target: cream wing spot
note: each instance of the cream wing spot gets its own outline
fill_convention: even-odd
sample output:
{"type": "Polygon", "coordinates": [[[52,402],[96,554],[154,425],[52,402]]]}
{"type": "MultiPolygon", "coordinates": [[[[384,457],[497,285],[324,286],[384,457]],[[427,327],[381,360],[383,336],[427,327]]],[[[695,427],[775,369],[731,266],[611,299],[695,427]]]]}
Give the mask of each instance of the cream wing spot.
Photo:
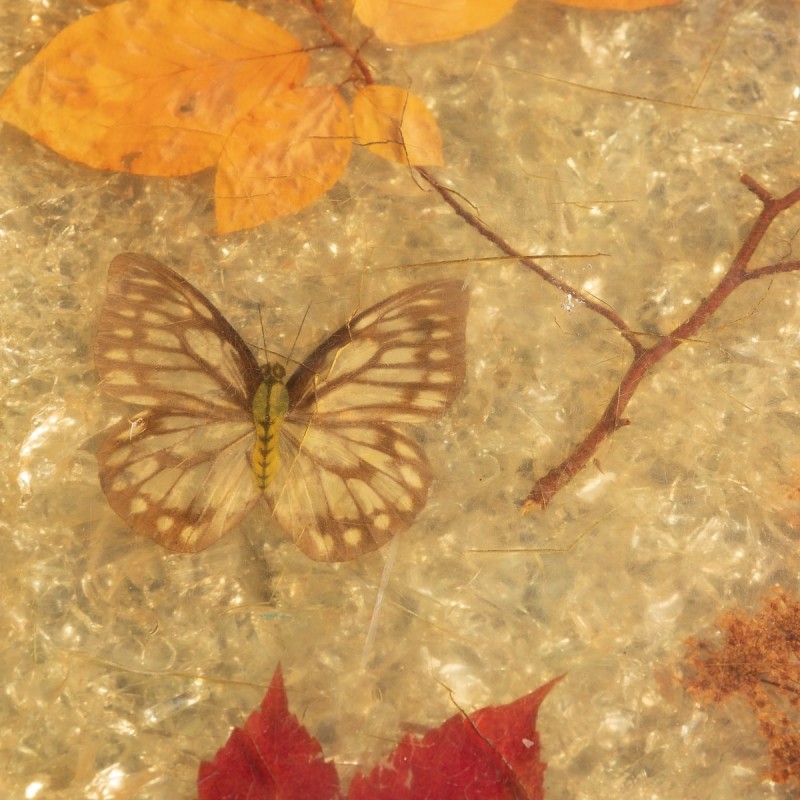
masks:
{"type": "Polygon", "coordinates": [[[156,527],[159,533],[163,534],[168,532],[175,524],[175,520],[172,516],[160,515],[156,521],[156,527]]]}
{"type": "Polygon", "coordinates": [[[158,458],[156,457],[142,458],[136,465],[136,470],[137,476],[141,479],[148,479],[157,474],[161,470],[162,466],[158,458]]]}
{"type": "Polygon", "coordinates": [[[203,318],[208,321],[213,320],[213,314],[210,309],[204,303],[191,302],[192,311],[203,318]]]}
{"type": "Polygon", "coordinates": [[[155,326],[160,326],[167,325],[169,321],[168,317],[158,312],[148,309],[141,311],[141,319],[144,324],[155,326]]]}
{"type": "Polygon", "coordinates": [[[360,508],[365,514],[369,514],[378,509],[383,508],[383,503],[379,494],[364,480],[355,478],[347,480],[347,486],[360,508]]]}
{"type": "Polygon", "coordinates": [[[105,377],[105,382],[115,385],[124,387],[137,385],[136,376],[131,372],[126,372],[122,370],[109,370],[105,377]]]}
{"type": "Polygon", "coordinates": [[[372,447],[378,444],[380,440],[380,433],[378,429],[374,427],[360,426],[349,429],[348,438],[354,442],[372,447]]]}
{"type": "Polygon", "coordinates": [[[422,382],[425,375],[425,371],[416,366],[406,366],[379,368],[370,369],[369,383],[397,383],[401,384],[422,382]]]}
{"type": "Polygon", "coordinates": [[[198,531],[195,525],[186,525],[180,530],[179,534],[182,541],[187,545],[191,545],[198,537],[198,531]]]}
{"type": "Polygon", "coordinates": [[[378,530],[385,531],[389,530],[391,520],[388,514],[384,513],[379,513],[381,514],[376,514],[373,518],[373,524],[378,530]]]}
{"type": "Polygon", "coordinates": [[[412,364],[416,362],[418,355],[421,351],[417,348],[411,347],[395,347],[387,349],[383,352],[380,359],[381,363],[385,365],[412,364]]]}
{"type": "Polygon", "coordinates": [[[424,487],[424,482],[419,473],[411,463],[405,463],[400,466],[400,473],[405,483],[413,489],[420,489],[424,487]]]}
{"type": "MultiPolygon", "coordinates": [[[[380,328],[381,335],[383,335],[390,333],[394,333],[405,330],[409,327],[407,320],[401,317],[391,320],[384,319],[377,322],[380,328]]],[[[364,330],[369,328],[372,323],[364,325],[360,324],[354,327],[354,330],[364,330]]]]}
{"type": "Polygon", "coordinates": [[[179,319],[185,319],[192,316],[193,309],[186,306],[184,303],[162,297],[159,303],[159,310],[163,313],[170,315],[179,319]]]}
{"type": "Polygon", "coordinates": [[[396,507],[403,512],[410,512],[414,507],[413,497],[409,494],[405,492],[399,492],[393,499],[396,507]]]}
{"type": "Polygon", "coordinates": [[[423,409],[427,409],[433,412],[442,406],[443,402],[442,395],[438,392],[424,390],[412,390],[412,397],[410,398],[416,408],[423,409]]]}
{"type": "Polygon", "coordinates": [[[149,506],[147,502],[141,497],[134,497],[130,504],[130,513],[136,515],[143,514],[148,510],[149,506]]]}
{"type": "Polygon", "coordinates": [[[166,360],[166,355],[162,350],[156,349],[151,349],[137,348],[132,351],[133,359],[137,364],[152,365],[164,365],[166,360]]]}
{"type": "Polygon", "coordinates": [[[158,347],[178,350],[180,347],[180,339],[166,329],[158,328],[150,328],[145,331],[144,340],[147,343],[158,347]]]}
{"type": "Polygon", "coordinates": [[[400,458],[406,460],[413,462],[417,460],[417,452],[403,440],[398,439],[394,441],[394,447],[395,451],[400,458]]]}
{"type": "Polygon", "coordinates": [[[315,552],[323,556],[326,552],[325,537],[313,529],[306,532],[310,539],[315,552]]]}
{"type": "Polygon", "coordinates": [[[199,329],[191,329],[185,333],[186,344],[192,351],[204,357],[210,356],[224,347],[224,343],[220,341],[218,337],[213,336],[210,332],[199,329]]]}
{"type": "Polygon", "coordinates": [[[131,403],[143,406],[153,406],[157,404],[158,400],[156,395],[137,394],[131,393],[126,395],[126,400],[131,403]]]}
{"type": "Polygon", "coordinates": [[[363,533],[360,529],[353,527],[348,527],[342,533],[342,537],[346,545],[351,548],[357,548],[364,537],[363,533]]]}

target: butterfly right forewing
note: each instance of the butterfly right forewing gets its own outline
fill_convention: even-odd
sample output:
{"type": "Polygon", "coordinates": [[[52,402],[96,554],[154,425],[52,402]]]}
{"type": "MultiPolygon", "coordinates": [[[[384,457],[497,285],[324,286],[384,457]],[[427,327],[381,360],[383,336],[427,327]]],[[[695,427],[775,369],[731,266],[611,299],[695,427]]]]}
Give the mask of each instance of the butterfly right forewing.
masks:
{"type": "Polygon", "coordinates": [[[465,375],[465,331],[469,294],[462,280],[444,280],[416,285],[389,297],[357,315],[328,338],[306,358],[287,383],[290,396],[290,417],[298,419],[312,415],[324,424],[324,414],[335,416],[335,424],[347,420],[420,423],[443,415],[460,391],[465,375]]]}

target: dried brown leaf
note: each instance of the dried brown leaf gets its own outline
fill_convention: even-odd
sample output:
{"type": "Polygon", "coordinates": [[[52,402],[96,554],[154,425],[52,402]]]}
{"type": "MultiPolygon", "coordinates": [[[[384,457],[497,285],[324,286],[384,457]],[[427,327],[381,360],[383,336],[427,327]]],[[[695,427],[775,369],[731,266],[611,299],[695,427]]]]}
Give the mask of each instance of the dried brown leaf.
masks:
{"type": "Polygon", "coordinates": [[[650,8],[676,4],[681,0],[549,0],[554,4],[592,9],[603,10],[637,11],[650,8]]]}
{"type": "Polygon", "coordinates": [[[360,90],[354,98],[353,107],[353,123],[356,136],[361,144],[377,155],[395,163],[416,165],[443,166],[442,137],[436,120],[419,97],[399,87],[371,85],[360,90]]]}
{"type": "Polygon", "coordinates": [[[427,0],[411,3],[406,0],[354,0],[354,12],[363,24],[372,28],[380,39],[386,42],[404,45],[412,45],[445,41],[460,38],[491,26],[504,17],[516,4],[517,0],[427,0]]]}
{"type": "Polygon", "coordinates": [[[297,211],[327,192],[338,180],[348,163],[352,146],[352,125],[349,110],[338,91],[334,87],[294,88],[272,96],[256,107],[234,128],[226,144],[218,165],[215,188],[217,229],[222,233],[253,227],[273,218],[297,211]]]}
{"type": "Polygon", "coordinates": [[[193,173],[216,163],[231,129],[252,107],[271,94],[288,88],[304,78],[309,60],[296,39],[268,19],[230,3],[217,0],[127,0],[83,18],[58,34],[19,74],[0,100],[0,117],[67,157],[99,169],[121,170],[141,174],[169,176],[193,173]]]}

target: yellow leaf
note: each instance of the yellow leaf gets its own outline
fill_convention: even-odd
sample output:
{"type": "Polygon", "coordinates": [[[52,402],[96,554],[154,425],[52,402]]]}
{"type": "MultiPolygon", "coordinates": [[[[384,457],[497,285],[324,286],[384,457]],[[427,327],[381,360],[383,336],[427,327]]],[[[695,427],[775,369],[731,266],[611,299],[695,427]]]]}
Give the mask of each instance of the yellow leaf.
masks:
{"type": "Polygon", "coordinates": [[[550,0],[550,2],[560,5],[602,10],[638,11],[653,7],[671,5],[680,2],[680,0],[550,0]]]}
{"type": "Polygon", "coordinates": [[[58,34],[19,74],[0,100],[0,117],[69,158],[96,168],[155,175],[187,175],[215,164],[233,125],[268,94],[285,89],[304,78],[308,59],[297,40],[267,18],[220,0],[127,0],[79,20],[58,34]]]}
{"type": "Polygon", "coordinates": [[[353,107],[353,121],[355,133],[360,143],[376,154],[390,161],[402,164],[437,166],[443,166],[442,139],[436,120],[419,97],[399,87],[370,85],[360,90],[354,98],[353,107]]]}
{"type": "Polygon", "coordinates": [[[420,0],[414,3],[407,0],[354,0],[354,11],[363,24],[374,29],[377,36],[383,41],[396,44],[409,45],[437,42],[456,39],[491,26],[504,17],[516,4],[517,0],[420,0]]]}
{"type": "Polygon", "coordinates": [[[288,90],[272,96],[256,107],[236,126],[226,144],[218,165],[215,190],[217,229],[220,234],[255,226],[279,216],[294,212],[308,205],[334,185],[348,164],[352,146],[352,125],[348,107],[338,92],[330,86],[288,90]]]}

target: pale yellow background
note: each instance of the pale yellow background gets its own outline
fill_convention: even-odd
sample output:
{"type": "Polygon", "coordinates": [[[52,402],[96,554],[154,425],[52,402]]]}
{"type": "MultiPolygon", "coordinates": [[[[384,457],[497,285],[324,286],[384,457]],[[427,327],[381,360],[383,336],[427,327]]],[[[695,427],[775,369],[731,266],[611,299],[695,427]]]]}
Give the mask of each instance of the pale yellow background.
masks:
{"type": "MultiPolygon", "coordinates": [[[[407,172],[357,150],[343,181],[322,201],[297,216],[224,238],[214,238],[209,174],[169,181],[100,173],[70,164],[8,127],[0,132],[0,676],[0,789],[6,798],[192,798],[197,767],[257,705],[278,661],[283,664],[291,706],[348,777],[388,753],[407,725],[432,727],[457,712],[447,689],[465,710],[507,702],[566,672],[540,715],[549,799],[794,797],[762,780],[767,763],[752,717],[742,705],[699,709],[674,680],[687,635],[707,632],[723,607],[750,607],[774,583],[799,590],[795,487],[800,483],[800,274],[741,289],[694,341],[678,349],[645,380],[628,411],[633,425],[619,432],[546,512],[520,517],[517,506],[532,483],[593,425],[627,364],[629,352],[604,321],[574,305],[516,264],[479,261],[498,254],[407,172]],[[472,287],[466,386],[450,415],[419,432],[437,473],[427,508],[395,547],[343,566],[312,563],[258,509],[222,543],[197,557],[174,555],[132,535],[104,502],[93,455],[102,429],[133,411],[99,396],[89,348],[110,258],[124,250],[146,251],[180,270],[213,300],[249,342],[260,344],[259,305],[272,349],[287,352],[310,303],[298,346],[300,355],[357,307],[416,281],[439,275],[462,275],[472,287]],[[468,264],[413,268],[417,263],[472,258],[468,264]]],[[[460,41],[408,49],[367,42],[363,50],[380,82],[406,86],[424,98],[442,126],[447,167],[437,173],[470,201],[486,223],[524,252],[581,256],[547,263],[561,276],[607,302],[636,329],[658,333],[679,323],[719,279],[759,208],[737,179],[746,171],[779,195],[798,184],[800,6],[787,0],[742,3],[698,0],[639,14],[597,13],[524,0],[500,26],[460,41]]],[[[75,2],[4,1],[0,10],[0,82],[3,87],[50,37],[90,8],[75,2]]],[[[324,39],[300,11],[279,3],[250,3],[311,44],[324,39]]],[[[757,263],[796,257],[797,211],[775,230],[757,263]]],[[[313,66],[338,83],[348,70],[335,55],[317,55],[313,66]]]]}

